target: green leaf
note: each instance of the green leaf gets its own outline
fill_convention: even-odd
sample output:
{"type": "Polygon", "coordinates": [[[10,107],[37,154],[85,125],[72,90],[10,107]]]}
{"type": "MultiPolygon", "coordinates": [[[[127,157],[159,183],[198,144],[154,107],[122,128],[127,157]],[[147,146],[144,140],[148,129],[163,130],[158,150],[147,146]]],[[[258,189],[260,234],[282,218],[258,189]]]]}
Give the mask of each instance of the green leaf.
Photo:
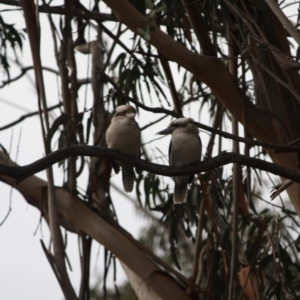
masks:
{"type": "Polygon", "coordinates": [[[141,36],[143,36],[145,32],[145,30],[141,28],[138,28],[137,31],[141,36]]]}
{"type": "Polygon", "coordinates": [[[154,10],[150,10],[152,11],[148,14],[149,19],[152,21],[154,16],[155,16],[156,12],[155,8],[154,10]]]}
{"type": "Polygon", "coordinates": [[[151,11],[154,7],[153,2],[150,0],[145,0],[145,4],[146,8],[151,9],[151,11]]]}
{"type": "Polygon", "coordinates": [[[155,9],[156,13],[160,12],[164,10],[166,10],[166,8],[167,8],[165,4],[164,4],[160,6],[159,6],[155,9]]]}
{"type": "Polygon", "coordinates": [[[149,32],[145,32],[143,36],[145,40],[150,40],[151,37],[149,32]]]}
{"type": "Polygon", "coordinates": [[[118,56],[114,62],[113,64],[112,62],[111,69],[114,70],[119,63],[120,61],[124,61],[124,60],[126,57],[126,53],[124,52],[122,53],[118,56]]]}

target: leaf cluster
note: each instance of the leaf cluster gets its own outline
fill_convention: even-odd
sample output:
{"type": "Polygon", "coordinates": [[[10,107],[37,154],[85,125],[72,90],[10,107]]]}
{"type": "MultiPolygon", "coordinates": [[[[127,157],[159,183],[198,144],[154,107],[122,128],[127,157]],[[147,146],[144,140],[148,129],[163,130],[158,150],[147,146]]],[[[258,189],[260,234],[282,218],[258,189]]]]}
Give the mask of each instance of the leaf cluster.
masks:
{"type": "Polygon", "coordinates": [[[0,14],[0,62],[1,66],[5,72],[9,80],[10,78],[10,70],[9,58],[8,54],[11,47],[12,50],[15,55],[16,59],[17,57],[16,51],[19,49],[22,50],[23,44],[24,34],[16,29],[14,24],[12,24],[6,23],[2,16],[0,14]]]}

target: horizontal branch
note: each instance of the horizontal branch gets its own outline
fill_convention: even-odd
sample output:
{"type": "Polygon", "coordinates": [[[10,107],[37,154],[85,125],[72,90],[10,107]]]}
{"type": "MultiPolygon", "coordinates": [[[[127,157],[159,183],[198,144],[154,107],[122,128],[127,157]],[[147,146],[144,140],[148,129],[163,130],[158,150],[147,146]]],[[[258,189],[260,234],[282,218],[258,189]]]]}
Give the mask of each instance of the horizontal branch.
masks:
{"type": "Polygon", "coordinates": [[[195,173],[202,173],[225,165],[231,163],[236,163],[258,169],[293,180],[294,181],[300,183],[300,175],[298,172],[284,168],[274,163],[267,162],[263,160],[252,158],[234,153],[223,153],[217,156],[202,162],[188,166],[174,167],[166,166],[149,162],[108,148],[95,146],[77,145],[58,150],[45,157],[38,160],[29,165],[13,167],[12,166],[0,165],[0,175],[4,175],[9,176],[15,179],[19,182],[32,175],[39,172],[60,161],[69,157],[76,156],[105,157],[121,161],[138,168],[158,175],[168,176],[183,175],[195,173]]]}

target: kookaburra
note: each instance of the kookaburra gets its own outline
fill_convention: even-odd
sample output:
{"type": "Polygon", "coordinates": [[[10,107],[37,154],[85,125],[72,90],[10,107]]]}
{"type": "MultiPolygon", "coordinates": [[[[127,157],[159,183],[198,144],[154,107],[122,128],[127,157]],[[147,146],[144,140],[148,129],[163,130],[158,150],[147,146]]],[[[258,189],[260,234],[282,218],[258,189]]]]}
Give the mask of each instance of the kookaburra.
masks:
{"type": "MultiPolygon", "coordinates": [[[[138,157],[140,156],[141,134],[139,126],[135,120],[136,112],[135,108],[129,105],[121,105],[116,108],[116,111],[111,121],[111,123],[106,133],[106,142],[108,147],[119,151],[124,153],[133,155],[138,157]]],[[[122,177],[124,190],[127,192],[131,192],[133,190],[134,178],[134,174],[133,167],[121,162],[113,162],[113,166],[116,173],[120,172],[119,171],[119,164],[122,169],[122,177]]]]}
{"type": "MultiPolygon", "coordinates": [[[[201,161],[202,146],[200,138],[198,134],[198,127],[192,123],[195,121],[191,118],[180,118],[171,122],[167,128],[162,131],[156,133],[162,135],[172,134],[172,137],[169,148],[169,162],[170,166],[180,166],[187,165],[201,161]]],[[[192,175],[175,176],[175,186],[174,195],[173,199],[175,204],[178,204],[186,202],[187,195],[188,189],[188,185],[192,180],[195,174],[190,174],[192,175]]]]}

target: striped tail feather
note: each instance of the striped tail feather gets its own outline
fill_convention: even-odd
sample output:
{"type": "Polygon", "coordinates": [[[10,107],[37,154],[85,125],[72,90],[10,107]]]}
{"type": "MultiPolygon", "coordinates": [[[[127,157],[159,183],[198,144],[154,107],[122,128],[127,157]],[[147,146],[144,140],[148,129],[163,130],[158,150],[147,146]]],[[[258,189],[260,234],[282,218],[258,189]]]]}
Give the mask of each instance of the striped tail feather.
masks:
{"type": "Polygon", "coordinates": [[[132,192],[134,184],[134,172],[132,167],[124,166],[122,168],[122,173],[123,187],[126,192],[132,192]]]}
{"type": "Polygon", "coordinates": [[[179,185],[176,182],[175,185],[174,195],[173,198],[174,204],[178,204],[185,203],[187,198],[188,190],[187,183],[185,182],[179,185]]]}

